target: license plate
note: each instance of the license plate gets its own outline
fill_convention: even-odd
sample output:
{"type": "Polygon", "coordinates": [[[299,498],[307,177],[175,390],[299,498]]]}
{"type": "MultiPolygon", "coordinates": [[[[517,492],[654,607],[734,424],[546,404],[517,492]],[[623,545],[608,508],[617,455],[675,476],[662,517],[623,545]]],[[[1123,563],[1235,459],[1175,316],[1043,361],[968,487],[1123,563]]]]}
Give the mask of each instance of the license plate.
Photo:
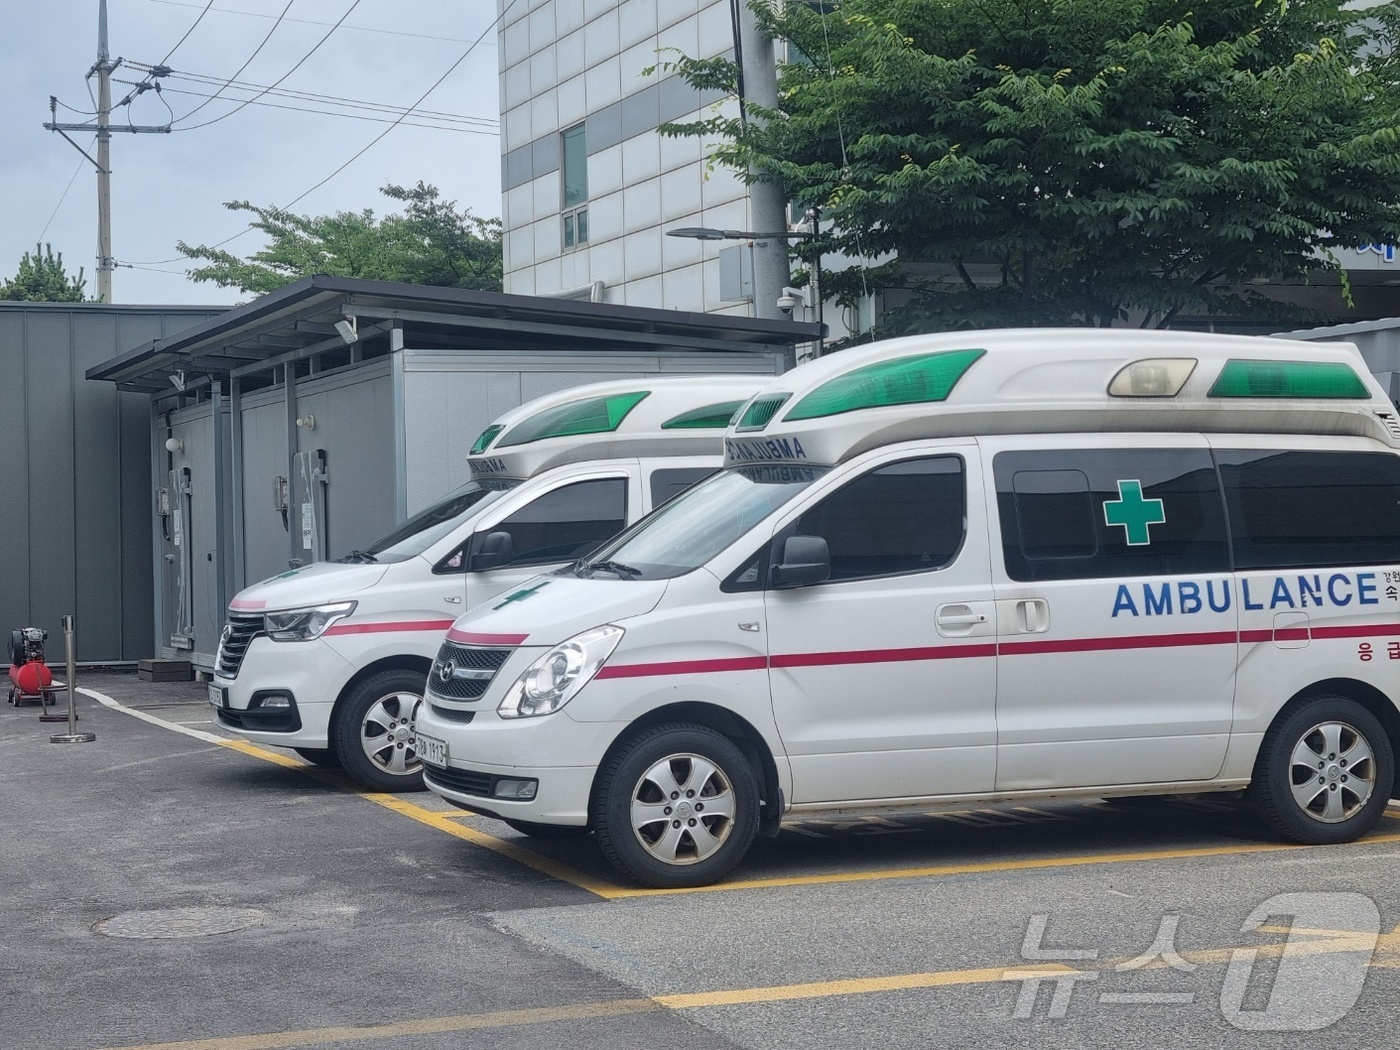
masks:
{"type": "Polygon", "coordinates": [[[226,689],[213,684],[208,685],[208,697],[210,705],[216,708],[222,708],[227,706],[226,699],[226,689]]]}
{"type": "Polygon", "coordinates": [[[423,762],[440,767],[447,767],[448,746],[446,742],[429,736],[418,734],[416,738],[416,748],[419,759],[423,762]]]}

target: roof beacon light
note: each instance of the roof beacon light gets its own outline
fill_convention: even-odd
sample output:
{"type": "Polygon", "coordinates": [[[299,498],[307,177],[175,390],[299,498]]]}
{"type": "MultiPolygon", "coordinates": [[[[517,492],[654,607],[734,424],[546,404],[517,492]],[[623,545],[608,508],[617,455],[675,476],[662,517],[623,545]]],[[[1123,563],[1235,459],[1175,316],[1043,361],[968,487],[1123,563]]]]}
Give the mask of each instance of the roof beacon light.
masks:
{"type": "Polygon", "coordinates": [[[790,392],[770,395],[758,396],[748,402],[736,426],[736,432],[762,431],[791,396],[790,392]]]}
{"type": "Polygon", "coordinates": [[[1114,377],[1108,387],[1108,395],[1116,397],[1174,397],[1179,393],[1199,362],[1193,358],[1161,358],[1140,360],[1125,366],[1114,377]]]}
{"type": "Polygon", "coordinates": [[[874,363],[853,369],[824,383],[805,396],[784,417],[785,421],[819,418],[867,408],[937,402],[944,401],[969,368],[987,352],[983,349],[960,349],[918,355],[874,363]]]}
{"type": "Polygon", "coordinates": [[[1209,393],[1212,398],[1344,399],[1365,400],[1372,396],[1365,383],[1347,363],[1333,361],[1295,361],[1228,359],[1209,393]]]}
{"type": "Polygon", "coordinates": [[[661,426],[662,430],[681,429],[722,429],[728,426],[745,402],[741,401],[733,401],[706,406],[682,413],[667,420],[661,426]]]}
{"type": "Polygon", "coordinates": [[[488,427],[482,432],[471,447],[469,455],[478,455],[485,452],[495,438],[504,429],[503,425],[496,424],[488,427]]]}
{"type": "Polygon", "coordinates": [[[509,428],[497,445],[498,449],[550,438],[615,432],[631,410],[649,395],[649,391],[644,390],[590,398],[546,409],[509,428]]]}

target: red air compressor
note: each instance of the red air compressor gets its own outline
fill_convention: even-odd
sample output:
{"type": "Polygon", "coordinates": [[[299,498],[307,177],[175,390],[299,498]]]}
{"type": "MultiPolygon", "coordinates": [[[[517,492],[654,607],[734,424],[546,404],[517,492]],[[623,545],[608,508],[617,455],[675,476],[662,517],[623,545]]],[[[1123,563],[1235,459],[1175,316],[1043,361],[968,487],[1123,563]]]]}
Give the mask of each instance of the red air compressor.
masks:
{"type": "Polygon", "coordinates": [[[10,686],[8,693],[8,701],[16,706],[25,702],[37,702],[48,705],[55,704],[52,674],[44,662],[44,643],[47,638],[47,631],[32,626],[11,631],[11,651],[12,661],[9,671],[10,686]]]}

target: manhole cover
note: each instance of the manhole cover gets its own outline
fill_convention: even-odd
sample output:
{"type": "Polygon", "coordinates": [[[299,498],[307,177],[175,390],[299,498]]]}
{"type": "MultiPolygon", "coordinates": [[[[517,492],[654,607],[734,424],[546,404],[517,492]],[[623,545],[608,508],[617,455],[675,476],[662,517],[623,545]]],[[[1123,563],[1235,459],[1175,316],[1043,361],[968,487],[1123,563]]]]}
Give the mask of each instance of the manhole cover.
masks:
{"type": "Polygon", "coordinates": [[[255,909],[196,907],[122,913],[96,924],[93,929],[104,936],[141,939],[176,938],[191,938],[229,933],[260,925],[266,917],[264,913],[255,909]]]}

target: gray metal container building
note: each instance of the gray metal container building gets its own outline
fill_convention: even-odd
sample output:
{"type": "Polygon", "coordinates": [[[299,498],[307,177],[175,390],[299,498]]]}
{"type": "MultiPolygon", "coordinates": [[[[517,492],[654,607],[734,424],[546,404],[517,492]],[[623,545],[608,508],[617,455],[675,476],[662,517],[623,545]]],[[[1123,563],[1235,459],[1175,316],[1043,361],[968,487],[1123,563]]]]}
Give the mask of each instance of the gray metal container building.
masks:
{"type": "Polygon", "coordinates": [[[0,636],[7,644],[10,629],[33,625],[50,631],[50,659],[62,660],[60,617],[75,615],[77,658],[83,662],[131,662],[154,654],[151,542],[149,397],[83,381],[85,370],[140,342],[165,337],[224,312],[220,307],[119,306],[100,304],[0,302],[0,589],[0,636]]]}
{"type": "Polygon", "coordinates": [[[822,326],[318,276],[308,278],[182,332],[152,341],[89,370],[87,376],[147,395],[156,515],[152,547],[158,654],[211,668],[228,601],[241,587],[300,564],[340,556],[372,541],[467,478],[466,453],[478,434],[502,412],[546,393],[600,380],[663,374],[780,373],[792,364],[797,344],[814,341],[822,326]]]}

